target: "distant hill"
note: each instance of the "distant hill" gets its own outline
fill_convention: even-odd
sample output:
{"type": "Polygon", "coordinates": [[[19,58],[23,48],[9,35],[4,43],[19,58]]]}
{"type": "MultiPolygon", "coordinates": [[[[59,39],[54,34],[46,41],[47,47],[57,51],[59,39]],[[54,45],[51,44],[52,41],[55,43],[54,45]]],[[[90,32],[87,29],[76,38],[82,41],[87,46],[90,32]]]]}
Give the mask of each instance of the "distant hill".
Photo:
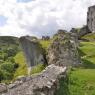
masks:
{"type": "Polygon", "coordinates": [[[0,46],[4,46],[15,45],[19,45],[19,42],[17,37],[9,36],[0,36],[0,46]]]}

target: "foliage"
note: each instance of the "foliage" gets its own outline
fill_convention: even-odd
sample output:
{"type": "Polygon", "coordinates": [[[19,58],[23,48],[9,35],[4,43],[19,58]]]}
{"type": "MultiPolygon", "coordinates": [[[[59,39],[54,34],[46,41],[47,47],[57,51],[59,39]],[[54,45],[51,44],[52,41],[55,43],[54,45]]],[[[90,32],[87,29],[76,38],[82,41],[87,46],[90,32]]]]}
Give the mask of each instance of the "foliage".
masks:
{"type": "Polygon", "coordinates": [[[18,67],[18,66],[15,61],[13,57],[14,57],[19,50],[19,43],[17,38],[15,37],[6,36],[2,36],[2,38],[0,35],[0,82],[6,82],[4,81],[8,82],[12,80],[14,75],[14,73],[18,67]]]}
{"type": "Polygon", "coordinates": [[[4,71],[0,70],[0,83],[3,79],[3,72],[4,71]]]}
{"type": "Polygon", "coordinates": [[[40,43],[45,50],[47,51],[48,48],[51,42],[50,40],[40,40],[40,43]]]}
{"type": "Polygon", "coordinates": [[[55,95],[70,95],[68,85],[69,80],[68,79],[68,75],[67,78],[63,79],[63,78],[59,81],[60,87],[55,93],[55,95]]]}
{"type": "Polygon", "coordinates": [[[31,71],[31,75],[32,74],[40,73],[44,68],[45,70],[45,65],[43,64],[38,64],[38,65],[33,67],[31,71]]]}
{"type": "Polygon", "coordinates": [[[17,67],[16,66],[15,67],[16,63],[4,63],[0,65],[0,81],[5,80],[12,80],[13,76],[14,73],[17,67]]]}
{"type": "Polygon", "coordinates": [[[7,48],[5,52],[7,53],[8,57],[15,56],[17,52],[17,49],[15,48],[8,48],[8,50],[7,48]]]}

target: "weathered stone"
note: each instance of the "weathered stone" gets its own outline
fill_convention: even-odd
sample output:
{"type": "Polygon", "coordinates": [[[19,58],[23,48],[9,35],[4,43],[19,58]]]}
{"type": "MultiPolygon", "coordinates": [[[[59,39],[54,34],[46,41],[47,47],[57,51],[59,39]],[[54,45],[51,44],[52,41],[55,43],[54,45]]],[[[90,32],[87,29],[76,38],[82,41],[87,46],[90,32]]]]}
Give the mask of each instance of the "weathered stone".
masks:
{"type": "Polygon", "coordinates": [[[49,40],[51,38],[48,36],[42,36],[42,40],[49,40]]]}
{"type": "MultiPolygon", "coordinates": [[[[7,92],[7,86],[3,83],[1,83],[0,86],[0,93],[2,93],[7,92]]],[[[0,94],[0,95],[1,95],[2,94],[0,94]]]]}
{"type": "Polygon", "coordinates": [[[28,71],[29,69],[29,73],[33,65],[34,66],[38,64],[45,64],[46,62],[46,61],[44,57],[44,53],[42,48],[38,41],[38,40],[33,37],[33,38],[28,36],[24,36],[19,39],[19,40],[23,49],[26,59],[28,67],[29,67],[28,71]]]}
{"type": "Polygon", "coordinates": [[[80,41],[81,37],[82,37],[87,34],[90,33],[91,33],[91,32],[88,27],[87,25],[83,26],[82,28],[78,29],[72,28],[70,32],[72,33],[75,32],[77,33],[78,40],[79,39],[80,41]]]}
{"type": "Polygon", "coordinates": [[[95,4],[94,6],[90,6],[88,9],[87,16],[87,25],[89,29],[91,32],[95,32],[95,4]]]}
{"type": "Polygon", "coordinates": [[[66,75],[66,67],[62,67],[56,66],[53,64],[49,66],[41,73],[42,74],[36,75],[31,77],[31,80],[27,80],[27,81],[22,83],[22,84],[16,86],[10,89],[9,89],[7,93],[3,93],[2,95],[54,95],[55,91],[59,88],[59,82],[60,78],[63,78],[59,76],[64,75],[66,75]]]}
{"type": "Polygon", "coordinates": [[[54,36],[54,40],[49,48],[48,53],[48,57],[47,55],[48,59],[48,64],[56,64],[62,66],[77,65],[80,63],[80,60],[78,52],[78,37],[76,33],[77,32],[68,33],[64,31],[61,30],[58,32],[59,33],[54,36]]]}

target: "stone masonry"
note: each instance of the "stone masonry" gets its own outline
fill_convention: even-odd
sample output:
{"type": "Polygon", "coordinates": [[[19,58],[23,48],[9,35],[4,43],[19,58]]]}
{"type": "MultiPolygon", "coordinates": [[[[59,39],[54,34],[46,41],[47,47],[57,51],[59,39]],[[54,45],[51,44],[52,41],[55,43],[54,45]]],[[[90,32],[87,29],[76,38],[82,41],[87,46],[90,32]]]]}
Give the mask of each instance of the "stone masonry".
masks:
{"type": "Polygon", "coordinates": [[[94,6],[90,6],[88,9],[87,16],[87,25],[89,29],[91,32],[95,32],[95,4],[94,6]]]}

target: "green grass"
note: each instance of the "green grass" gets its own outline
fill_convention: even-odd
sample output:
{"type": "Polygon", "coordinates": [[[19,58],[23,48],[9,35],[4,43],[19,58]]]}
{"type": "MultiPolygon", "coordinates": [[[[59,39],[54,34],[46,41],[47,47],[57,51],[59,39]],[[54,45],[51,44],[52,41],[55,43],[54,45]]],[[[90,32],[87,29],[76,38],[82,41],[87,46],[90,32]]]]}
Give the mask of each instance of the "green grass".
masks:
{"type": "Polygon", "coordinates": [[[71,71],[71,73],[69,77],[70,78],[69,83],[70,95],[95,95],[95,42],[82,42],[80,45],[80,50],[85,54],[81,56],[83,61],[83,67],[81,68],[76,68],[75,70],[71,71]]]}
{"type": "Polygon", "coordinates": [[[14,60],[15,58],[16,64],[17,62],[19,66],[14,75],[14,78],[19,77],[17,76],[27,75],[27,70],[28,72],[26,63],[25,58],[23,52],[19,52],[15,57],[14,60]]]}
{"type": "Polygon", "coordinates": [[[71,71],[71,73],[69,77],[69,85],[68,83],[69,91],[70,95],[95,95],[95,69],[76,69],[75,71],[71,71]]]}
{"type": "Polygon", "coordinates": [[[65,81],[65,82],[61,80],[60,83],[60,88],[57,92],[56,95],[95,95],[95,42],[81,42],[79,50],[80,52],[83,63],[81,67],[77,68],[72,68],[68,76],[68,81],[65,81]]]}
{"type": "MultiPolygon", "coordinates": [[[[28,69],[25,59],[23,52],[19,52],[15,57],[14,60],[15,58],[16,64],[17,62],[19,66],[14,75],[14,80],[19,76],[24,76],[22,75],[26,76],[28,73],[28,69]]],[[[45,67],[46,66],[42,64],[38,64],[38,65],[33,67],[31,71],[31,75],[32,74],[40,73],[45,67]]]]}
{"type": "Polygon", "coordinates": [[[88,60],[89,61],[94,64],[95,64],[95,42],[82,42],[81,45],[80,49],[84,54],[84,56],[82,56],[82,59],[88,60]]]}
{"type": "MultiPolygon", "coordinates": [[[[15,79],[19,76],[27,75],[28,73],[28,69],[25,59],[23,52],[22,51],[18,53],[14,58],[16,63],[18,63],[19,66],[14,75],[14,79],[15,79]]],[[[31,73],[32,74],[39,73],[46,67],[44,65],[40,64],[38,65],[33,67],[31,73]]],[[[40,40],[40,43],[45,50],[47,50],[48,47],[50,43],[50,40],[40,40]]]]}
{"type": "Polygon", "coordinates": [[[38,65],[33,67],[31,71],[31,74],[34,74],[39,73],[43,70],[45,69],[45,65],[43,64],[38,64],[38,65]]]}
{"type": "Polygon", "coordinates": [[[86,39],[90,41],[95,41],[95,33],[90,33],[86,35],[82,37],[82,38],[86,39]]]}
{"type": "Polygon", "coordinates": [[[45,50],[47,50],[51,42],[51,40],[40,40],[40,43],[45,50]]]}

